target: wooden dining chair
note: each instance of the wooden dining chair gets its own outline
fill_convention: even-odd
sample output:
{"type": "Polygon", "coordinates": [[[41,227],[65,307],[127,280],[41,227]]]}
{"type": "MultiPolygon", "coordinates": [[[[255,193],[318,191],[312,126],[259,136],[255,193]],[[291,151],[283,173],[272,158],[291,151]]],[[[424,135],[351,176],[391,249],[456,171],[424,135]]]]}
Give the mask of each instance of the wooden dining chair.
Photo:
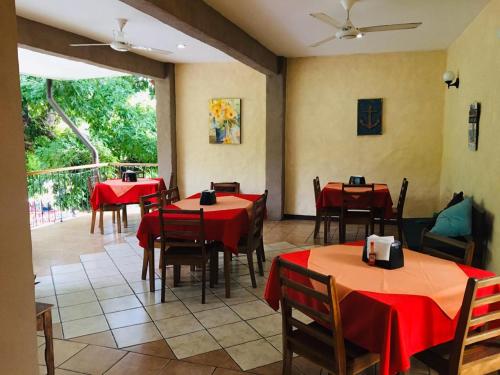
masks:
{"type": "Polygon", "coordinates": [[[344,243],[346,239],[346,228],[348,224],[365,225],[365,236],[369,236],[368,228],[370,228],[370,234],[374,233],[374,209],[373,204],[374,188],[374,184],[355,185],[349,184],[342,184],[341,203],[339,230],[339,242],[344,243]]]}
{"type": "MultiPolygon", "coordinates": [[[[103,216],[104,212],[112,212],[112,219],[113,225],[116,221],[118,233],[121,233],[121,216],[120,211],[124,209],[124,205],[120,204],[101,204],[96,212],[92,207],[91,226],[90,233],[93,234],[95,229],[95,224],[97,212],[99,210],[99,228],[102,235],[104,232],[104,220],[103,216]]],[[[100,183],[99,177],[96,173],[96,175],[88,176],[87,181],[87,186],[91,197],[95,188],[96,184],[100,183]]]]}
{"type": "Polygon", "coordinates": [[[330,372],[338,375],[351,374],[357,374],[379,363],[379,355],[367,351],[344,339],[338,297],[334,278],[307,269],[278,257],[276,262],[281,292],[280,298],[282,317],[283,361],[283,374],[288,375],[292,373],[292,361],[294,353],[304,357],[330,372]],[[306,324],[297,319],[294,314],[295,311],[307,315],[316,321],[306,324]],[[314,288],[295,281],[293,275],[310,280],[315,284],[314,288]],[[312,303],[307,305],[297,300],[297,296],[302,296],[312,303]],[[327,311],[320,311],[309,306],[322,306],[327,311]]]}
{"type": "Polygon", "coordinates": [[[164,191],[164,198],[165,204],[172,204],[179,201],[180,200],[180,196],[178,187],[176,186],[173,187],[168,189],[164,191]]]}
{"type": "Polygon", "coordinates": [[[403,227],[403,215],[404,207],[408,185],[408,181],[405,177],[403,179],[397,206],[392,208],[392,216],[388,219],[384,218],[384,209],[380,210],[380,219],[379,217],[380,225],[380,233],[383,237],[385,230],[385,225],[393,225],[397,226],[398,234],[398,240],[402,243],[404,242],[403,227]]]}
{"type": "Polygon", "coordinates": [[[211,190],[215,190],[217,192],[226,192],[238,194],[240,193],[240,183],[238,182],[211,182],[210,186],[211,190]]]}
{"type": "Polygon", "coordinates": [[[176,186],[177,186],[176,180],[176,176],[174,172],[171,172],[169,182],[169,184],[168,188],[171,189],[176,186]]]}
{"type": "Polygon", "coordinates": [[[340,216],[340,209],[337,207],[330,207],[318,208],[317,203],[320,197],[321,193],[321,188],[320,181],[318,175],[313,179],[313,183],[315,202],[316,212],[314,234],[314,238],[317,238],[320,229],[321,223],[323,220],[324,228],[324,242],[327,243],[329,230],[330,230],[330,223],[333,221],[338,221],[340,216]]]}
{"type": "Polygon", "coordinates": [[[471,277],[468,281],[464,296],[454,340],[444,344],[426,350],[415,355],[416,358],[442,375],[476,375],[494,373],[500,369],[500,328],[498,324],[500,317],[500,294],[498,284],[500,284],[500,276],[478,280],[471,277]],[[478,298],[477,291],[487,287],[496,287],[495,292],[490,295],[478,298]],[[477,316],[475,309],[480,307],[484,309],[487,305],[491,308],[477,316]]]}
{"type": "Polygon", "coordinates": [[[204,216],[203,209],[197,210],[175,210],[160,208],[159,211],[161,248],[160,257],[160,265],[162,277],[161,286],[161,301],[165,303],[166,277],[166,269],[167,265],[173,265],[174,275],[174,288],[180,281],[181,266],[185,265],[201,267],[202,279],[202,304],[205,304],[206,274],[206,267],[213,251],[216,251],[214,244],[205,242],[204,227],[204,216]]]}
{"type": "MultiPolygon", "coordinates": [[[[163,191],[139,197],[140,212],[141,218],[145,215],[151,212],[159,210],[160,208],[164,206],[164,193],[163,191]]],[[[142,278],[145,279],[147,275],[148,270],[149,258],[149,254],[147,249],[144,249],[143,257],[142,278]]],[[[154,248],[161,248],[161,242],[159,237],[154,239],[154,248]]]]}

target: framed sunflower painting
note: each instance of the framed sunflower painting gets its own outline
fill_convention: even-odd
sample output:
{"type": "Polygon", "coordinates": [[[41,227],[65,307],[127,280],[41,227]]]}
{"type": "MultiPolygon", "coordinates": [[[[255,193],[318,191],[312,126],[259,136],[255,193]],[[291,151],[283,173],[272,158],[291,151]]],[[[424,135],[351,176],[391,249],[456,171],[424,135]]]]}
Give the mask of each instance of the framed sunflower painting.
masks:
{"type": "Polygon", "coordinates": [[[209,144],[241,144],[241,99],[237,98],[218,98],[209,100],[209,144]]]}

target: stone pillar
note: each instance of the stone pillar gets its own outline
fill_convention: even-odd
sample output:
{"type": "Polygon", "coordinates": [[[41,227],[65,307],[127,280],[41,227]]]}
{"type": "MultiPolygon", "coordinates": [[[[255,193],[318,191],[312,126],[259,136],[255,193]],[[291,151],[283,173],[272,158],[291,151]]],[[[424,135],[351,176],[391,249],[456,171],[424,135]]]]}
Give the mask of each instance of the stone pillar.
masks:
{"type": "Polygon", "coordinates": [[[165,79],[156,79],[155,84],[156,98],[157,104],[156,108],[157,114],[157,145],[159,169],[159,176],[163,177],[168,187],[170,175],[173,171],[175,178],[174,184],[177,182],[177,160],[176,137],[176,114],[175,91],[175,64],[166,64],[167,76],[165,79]]]}
{"type": "Polygon", "coordinates": [[[2,304],[0,315],[0,374],[21,374],[31,375],[38,374],[37,360],[33,273],[30,230],[28,209],[23,130],[21,115],[21,104],[19,74],[17,55],[17,32],[15,6],[15,0],[2,0],[0,4],[0,74],[1,89],[0,94],[0,162],[2,174],[2,182],[0,186],[0,205],[1,209],[0,222],[0,300],[2,304]]]}
{"type": "Polygon", "coordinates": [[[286,94],[286,60],[282,58],[282,66],[280,74],[266,75],[266,187],[268,191],[267,215],[270,220],[282,220],[284,212],[285,176],[285,116],[286,94]]]}

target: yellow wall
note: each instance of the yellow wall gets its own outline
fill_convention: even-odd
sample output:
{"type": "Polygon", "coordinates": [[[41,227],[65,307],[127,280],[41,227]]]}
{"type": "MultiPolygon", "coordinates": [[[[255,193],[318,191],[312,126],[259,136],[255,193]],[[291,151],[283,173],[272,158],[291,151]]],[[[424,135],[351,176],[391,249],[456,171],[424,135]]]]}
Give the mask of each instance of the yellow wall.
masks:
{"type": "Polygon", "coordinates": [[[208,188],[211,181],[240,181],[242,192],[262,192],[265,188],[265,129],[266,83],[265,76],[240,63],[215,63],[211,64],[176,64],[175,76],[176,82],[176,115],[178,163],[178,184],[182,195],[192,194],[208,188]],[[240,145],[230,145],[208,144],[208,103],[210,98],[242,98],[241,105],[242,124],[240,145]]]}
{"type": "Polygon", "coordinates": [[[38,373],[36,347],[33,272],[31,255],[31,242],[27,201],[26,176],[24,153],[23,128],[21,117],[21,105],[19,74],[17,55],[17,33],[14,0],[0,1],[0,75],[1,88],[0,93],[0,161],[2,173],[2,183],[0,187],[0,205],[2,212],[0,216],[0,300],[2,304],[0,311],[0,374],[19,375],[30,375],[38,373]]]}
{"type": "MultiPolygon", "coordinates": [[[[445,98],[443,151],[441,181],[441,198],[444,203],[451,196],[452,192],[461,190],[474,197],[475,201],[484,206],[491,216],[500,213],[500,39],[495,35],[500,28],[500,0],[492,0],[464,32],[448,49],[448,69],[460,72],[460,88],[447,90],[445,98]],[[482,110],[480,121],[479,147],[477,152],[468,151],[467,138],[468,106],[475,101],[481,102],[482,110]]],[[[493,217],[494,230],[490,245],[490,254],[491,262],[488,267],[500,273],[500,217],[493,217]]]]}
{"type": "Polygon", "coordinates": [[[365,175],[368,181],[389,183],[393,201],[397,201],[402,178],[409,178],[409,186],[405,216],[427,216],[437,208],[442,146],[442,132],[444,89],[441,78],[445,65],[446,56],[444,51],[430,52],[378,54],[314,58],[299,58],[289,59],[287,82],[286,139],[286,191],[285,212],[289,214],[315,214],[312,180],[317,174],[322,184],[332,180],[346,181],[350,175],[365,175]],[[356,136],[357,98],[383,98],[383,136],[356,136]]]}

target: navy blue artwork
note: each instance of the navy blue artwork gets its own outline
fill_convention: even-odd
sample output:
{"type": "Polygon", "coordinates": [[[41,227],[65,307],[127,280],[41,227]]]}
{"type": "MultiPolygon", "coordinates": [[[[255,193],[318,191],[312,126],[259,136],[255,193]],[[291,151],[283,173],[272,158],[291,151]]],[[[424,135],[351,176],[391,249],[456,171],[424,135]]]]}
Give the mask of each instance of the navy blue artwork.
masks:
{"type": "Polygon", "coordinates": [[[378,135],[382,134],[382,99],[358,99],[358,106],[357,129],[357,135],[378,135]]]}

